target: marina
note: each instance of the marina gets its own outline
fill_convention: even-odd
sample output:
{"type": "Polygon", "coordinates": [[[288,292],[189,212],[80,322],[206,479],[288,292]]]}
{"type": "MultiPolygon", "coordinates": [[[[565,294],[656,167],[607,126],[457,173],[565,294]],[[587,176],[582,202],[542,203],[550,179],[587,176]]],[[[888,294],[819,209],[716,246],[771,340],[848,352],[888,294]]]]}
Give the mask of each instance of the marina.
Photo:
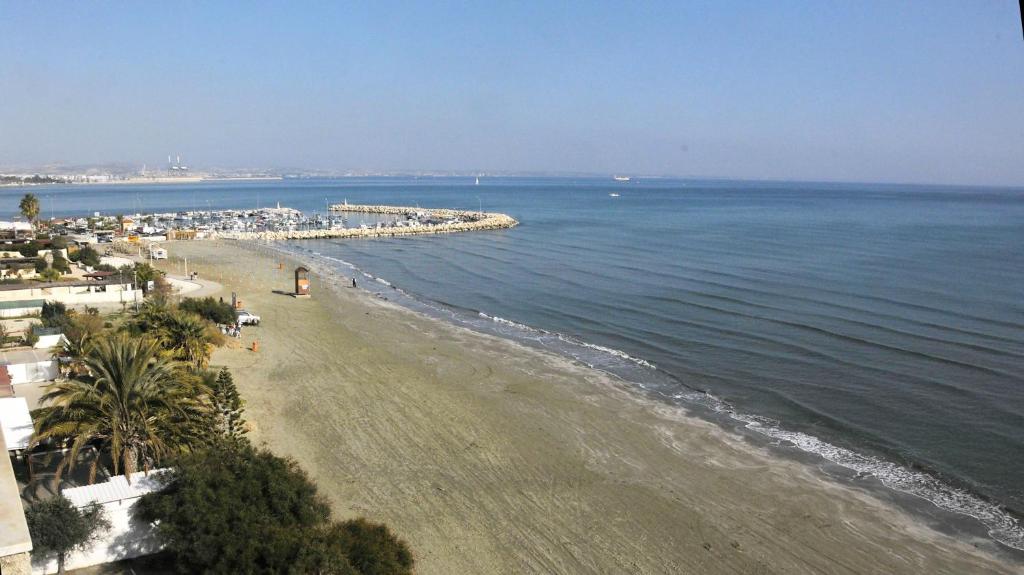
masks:
{"type": "Polygon", "coordinates": [[[518,221],[504,213],[380,205],[343,204],[331,205],[328,213],[315,213],[308,215],[297,209],[279,206],[271,208],[165,212],[124,216],[99,216],[56,221],[57,229],[79,243],[105,243],[113,241],[116,233],[126,240],[158,242],[173,239],[198,239],[277,240],[374,237],[505,229],[518,225],[518,221]],[[352,219],[347,214],[356,214],[352,219]]]}

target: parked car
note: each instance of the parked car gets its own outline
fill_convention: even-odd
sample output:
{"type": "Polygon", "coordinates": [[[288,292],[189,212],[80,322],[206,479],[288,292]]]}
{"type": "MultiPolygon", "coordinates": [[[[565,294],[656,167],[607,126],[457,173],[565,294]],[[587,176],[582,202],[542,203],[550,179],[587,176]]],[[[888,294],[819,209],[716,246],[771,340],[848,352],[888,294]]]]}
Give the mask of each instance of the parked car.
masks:
{"type": "Polygon", "coordinates": [[[259,325],[261,320],[260,316],[251,313],[244,310],[239,310],[237,313],[237,320],[240,325],[259,325]]]}

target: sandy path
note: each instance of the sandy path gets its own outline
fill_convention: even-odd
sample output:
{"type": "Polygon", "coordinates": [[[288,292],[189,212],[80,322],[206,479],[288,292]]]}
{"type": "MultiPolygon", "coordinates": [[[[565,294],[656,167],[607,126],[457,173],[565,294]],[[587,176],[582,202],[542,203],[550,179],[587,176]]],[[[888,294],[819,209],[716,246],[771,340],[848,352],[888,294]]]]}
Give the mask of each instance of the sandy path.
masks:
{"type": "Polygon", "coordinates": [[[203,276],[238,292],[247,309],[263,316],[262,327],[246,329],[245,342],[259,338],[260,352],[229,348],[216,353],[214,363],[231,366],[255,428],[253,438],[280,454],[293,456],[309,471],[340,516],[364,515],[387,523],[413,546],[421,574],[500,573],[1012,573],[1020,571],[964,543],[937,533],[868,494],[827,481],[807,465],[776,458],[715,426],[635,397],[606,375],[501,339],[478,335],[398,308],[353,289],[328,290],[320,277],[313,278],[313,299],[299,300],[271,291],[291,289],[291,265],[226,243],[173,243],[172,255],[186,255],[203,276]]]}

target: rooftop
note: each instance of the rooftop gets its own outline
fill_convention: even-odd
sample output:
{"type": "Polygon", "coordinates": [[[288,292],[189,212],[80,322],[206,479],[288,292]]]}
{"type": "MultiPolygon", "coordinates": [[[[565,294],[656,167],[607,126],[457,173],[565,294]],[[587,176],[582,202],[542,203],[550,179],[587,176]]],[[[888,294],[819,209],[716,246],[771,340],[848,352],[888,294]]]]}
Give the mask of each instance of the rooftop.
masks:
{"type": "Polygon", "coordinates": [[[45,302],[43,299],[34,299],[30,300],[0,301],[0,310],[15,309],[42,307],[45,302]]]}
{"type": "Polygon", "coordinates": [[[21,450],[27,448],[31,440],[33,432],[33,425],[26,399],[21,397],[11,397],[9,398],[0,398],[0,429],[8,450],[21,450]]]}
{"type": "MultiPolygon", "coordinates": [[[[0,557],[26,552],[32,550],[32,544],[24,514],[20,493],[10,458],[5,456],[0,458],[0,557]]],[[[0,453],[6,454],[7,446],[0,434],[0,453]]]]}
{"type": "Polygon", "coordinates": [[[122,475],[114,476],[105,482],[62,490],[63,496],[70,500],[76,507],[82,507],[95,503],[101,504],[135,498],[159,490],[162,486],[161,480],[167,469],[151,470],[148,475],[144,472],[136,472],[131,475],[131,483],[122,475]]]}
{"type": "Polygon", "coordinates": [[[48,349],[20,348],[22,349],[4,350],[0,351],[0,365],[10,365],[27,364],[44,362],[53,360],[53,353],[48,349]]]}

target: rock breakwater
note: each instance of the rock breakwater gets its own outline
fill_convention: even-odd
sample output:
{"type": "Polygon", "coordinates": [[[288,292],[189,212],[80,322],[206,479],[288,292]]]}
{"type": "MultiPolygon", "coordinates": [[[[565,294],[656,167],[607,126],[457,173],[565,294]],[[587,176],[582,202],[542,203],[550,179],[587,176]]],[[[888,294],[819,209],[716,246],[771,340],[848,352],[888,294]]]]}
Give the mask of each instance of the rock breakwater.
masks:
{"type": "Polygon", "coordinates": [[[407,216],[407,220],[390,225],[362,226],[355,228],[306,229],[262,231],[225,231],[216,233],[216,237],[226,239],[275,241],[279,240],[392,237],[402,235],[452,233],[460,232],[505,229],[518,225],[518,221],[505,214],[447,209],[428,209],[424,208],[380,205],[335,204],[328,208],[333,212],[347,212],[407,216]]]}

